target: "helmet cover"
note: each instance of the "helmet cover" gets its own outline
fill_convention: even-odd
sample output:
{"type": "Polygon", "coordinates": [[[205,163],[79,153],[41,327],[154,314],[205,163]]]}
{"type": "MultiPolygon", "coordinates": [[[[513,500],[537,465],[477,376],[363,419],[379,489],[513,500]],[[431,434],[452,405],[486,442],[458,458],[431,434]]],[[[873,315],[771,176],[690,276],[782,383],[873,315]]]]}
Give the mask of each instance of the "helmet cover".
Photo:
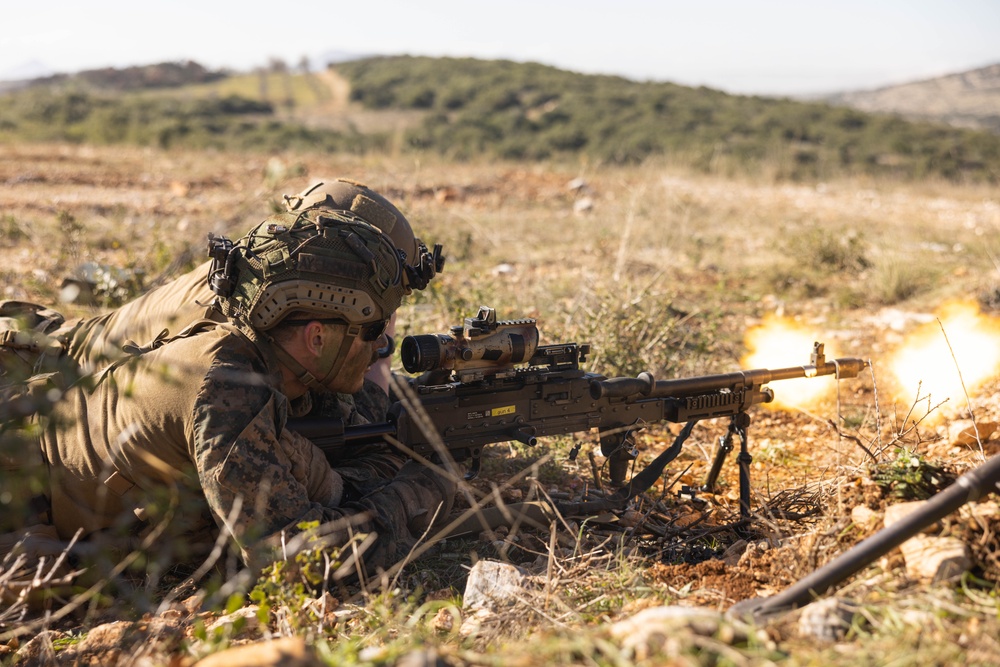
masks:
{"type": "Polygon", "coordinates": [[[342,320],[349,324],[363,324],[389,318],[398,307],[405,292],[400,258],[391,240],[378,228],[351,212],[318,207],[297,213],[283,213],[270,216],[233,245],[226,258],[225,268],[213,267],[210,283],[218,271],[224,272],[228,290],[217,290],[221,312],[233,321],[257,331],[268,331],[292,312],[342,320]]]}
{"type": "Polygon", "coordinates": [[[291,212],[299,212],[318,207],[352,212],[378,228],[390,238],[397,249],[402,251],[405,272],[404,285],[408,292],[413,289],[423,290],[432,278],[443,269],[444,259],[436,247],[436,253],[431,253],[420,239],[416,237],[408,220],[392,202],[362,183],[346,179],[324,179],[314,183],[297,195],[284,195],[286,209],[291,212]]]}

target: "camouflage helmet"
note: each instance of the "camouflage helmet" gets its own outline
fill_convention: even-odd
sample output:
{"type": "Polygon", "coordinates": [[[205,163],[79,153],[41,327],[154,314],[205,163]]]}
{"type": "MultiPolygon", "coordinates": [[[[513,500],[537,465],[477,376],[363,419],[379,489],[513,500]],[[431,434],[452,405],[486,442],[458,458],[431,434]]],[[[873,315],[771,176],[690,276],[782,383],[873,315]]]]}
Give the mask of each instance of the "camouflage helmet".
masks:
{"type": "Polygon", "coordinates": [[[210,255],[214,260],[209,273],[209,284],[218,297],[217,304],[224,315],[238,324],[260,332],[272,329],[291,313],[304,313],[327,319],[340,319],[352,326],[388,319],[398,307],[405,292],[401,261],[391,240],[376,227],[349,211],[314,208],[298,213],[281,213],[269,217],[234,244],[223,237],[210,237],[210,255]]]}
{"type": "Polygon", "coordinates": [[[424,289],[432,278],[443,269],[444,261],[441,245],[436,245],[433,252],[415,235],[409,222],[393,203],[364,184],[346,179],[325,179],[315,182],[297,195],[283,195],[288,212],[299,212],[318,207],[352,212],[387,234],[397,249],[403,253],[404,285],[407,291],[424,289]]]}

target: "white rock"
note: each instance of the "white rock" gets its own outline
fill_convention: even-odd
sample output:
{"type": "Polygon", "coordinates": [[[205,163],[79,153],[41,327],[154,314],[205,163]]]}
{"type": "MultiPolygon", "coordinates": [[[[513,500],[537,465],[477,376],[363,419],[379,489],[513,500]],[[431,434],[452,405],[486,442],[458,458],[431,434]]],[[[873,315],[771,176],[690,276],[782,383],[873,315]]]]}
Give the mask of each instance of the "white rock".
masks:
{"type": "MultiPolygon", "coordinates": [[[[893,504],[886,508],[883,521],[886,528],[888,528],[913,514],[922,511],[926,504],[926,501],[912,501],[893,504]]],[[[923,532],[931,532],[939,529],[940,525],[937,523],[924,527],[923,532]]]]}
{"type": "Polygon", "coordinates": [[[724,618],[721,613],[706,608],[678,606],[660,606],[642,610],[633,616],[615,623],[608,629],[611,636],[620,639],[626,639],[653,632],[666,632],[673,629],[692,626],[692,624],[720,624],[724,618]]]}
{"type": "Polygon", "coordinates": [[[463,598],[464,608],[471,611],[483,609],[495,610],[512,605],[520,599],[524,599],[528,577],[526,572],[510,564],[484,560],[476,563],[470,571],[463,598]]]}
{"type": "Polygon", "coordinates": [[[219,628],[226,628],[227,633],[232,633],[234,625],[242,618],[243,626],[235,636],[241,637],[254,636],[259,636],[259,620],[257,616],[258,609],[258,605],[250,605],[241,608],[232,613],[219,618],[208,626],[208,631],[213,632],[219,628]]]}
{"type": "Polygon", "coordinates": [[[613,624],[608,631],[611,637],[619,641],[623,649],[630,652],[636,659],[641,661],[653,656],[673,653],[672,644],[678,642],[678,637],[684,633],[708,637],[729,644],[744,642],[752,635],[761,645],[773,647],[765,632],[757,631],[738,620],[727,621],[721,612],[699,607],[663,606],[643,610],[631,617],[613,624]]]}
{"type": "Polygon", "coordinates": [[[844,637],[851,626],[854,615],[859,608],[856,604],[846,600],[833,597],[816,601],[804,607],[801,611],[798,622],[798,629],[800,636],[816,638],[828,641],[838,641],[844,637]]]}
{"type": "Polygon", "coordinates": [[[972,564],[967,545],[959,539],[952,537],[918,535],[903,543],[900,547],[906,566],[907,576],[915,580],[934,583],[953,580],[971,569],[972,564]]]}
{"type": "Polygon", "coordinates": [[[851,514],[852,522],[856,525],[862,528],[866,528],[878,520],[878,513],[863,504],[852,508],[851,514]]]}
{"type": "MultiPolygon", "coordinates": [[[[970,569],[972,565],[967,545],[959,539],[926,534],[939,528],[939,524],[935,523],[924,528],[923,533],[913,536],[899,547],[905,562],[907,574],[911,579],[923,582],[932,582],[947,581],[955,578],[970,569]]],[[[886,509],[884,523],[888,527],[923,509],[927,501],[916,501],[892,505],[886,509]]]]}
{"type": "Polygon", "coordinates": [[[986,501],[969,503],[963,506],[959,509],[959,513],[963,518],[976,520],[977,519],[985,520],[997,517],[1000,513],[1000,505],[996,501],[988,500],[986,501]]]}
{"type": "Polygon", "coordinates": [[[478,634],[484,626],[496,621],[499,615],[487,609],[479,609],[468,616],[464,617],[458,633],[460,637],[465,638],[478,634]]]}

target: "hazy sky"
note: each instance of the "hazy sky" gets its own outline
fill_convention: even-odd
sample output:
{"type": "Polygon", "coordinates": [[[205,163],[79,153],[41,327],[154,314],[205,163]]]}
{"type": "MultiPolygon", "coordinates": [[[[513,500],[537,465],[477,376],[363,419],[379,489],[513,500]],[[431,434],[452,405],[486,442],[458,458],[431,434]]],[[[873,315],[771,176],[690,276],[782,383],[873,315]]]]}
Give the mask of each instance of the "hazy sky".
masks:
{"type": "Polygon", "coordinates": [[[295,64],[304,56],[314,59],[326,52],[445,55],[537,61],[567,69],[707,86],[740,93],[805,94],[871,87],[914,80],[1000,62],[1000,0],[797,0],[575,0],[571,2],[536,0],[475,1],[471,0],[330,0],[238,1],[6,0],[0,6],[0,79],[34,62],[58,71],[191,59],[208,66],[247,69],[277,56],[295,64]]]}

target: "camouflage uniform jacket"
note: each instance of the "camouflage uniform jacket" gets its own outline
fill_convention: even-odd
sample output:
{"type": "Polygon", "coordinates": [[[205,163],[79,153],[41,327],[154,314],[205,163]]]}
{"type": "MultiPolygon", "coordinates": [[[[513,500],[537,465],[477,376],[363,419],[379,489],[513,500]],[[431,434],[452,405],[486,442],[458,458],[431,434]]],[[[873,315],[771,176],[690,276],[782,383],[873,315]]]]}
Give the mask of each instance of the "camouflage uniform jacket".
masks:
{"type": "MultiPolygon", "coordinates": [[[[246,561],[256,548],[296,534],[302,522],[320,522],[328,542],[344,544],[360,532],[378,537],[364,556],[369,567],[393,564],[413,542],[406,526],[415,508],[433,508],[442,501],[443,489],[429,476],[419,475],[388,481],[403,462],[398,455],[360,456],[332,469],[320,451],[306,439],[283,428],[287,418],[310,407],[291,404],[282,392],[279,365],[267,346],[257,344],[226,323],[192,336],[179,338],[105,369],[90,386],[76,386],[45,422],[40,444],[50,470],[52,519],[63,540],[82,528],[85,534],[135,529],[135,516],[150,524],[158,519],[148,512],[165,490],[175,490],[180,498],[195,492],[217,528],[226,527],[238,544],[246,561]]],[[[208,524],[198,512],[181,511],[185,535],[203,534],[208,524]]]]}

